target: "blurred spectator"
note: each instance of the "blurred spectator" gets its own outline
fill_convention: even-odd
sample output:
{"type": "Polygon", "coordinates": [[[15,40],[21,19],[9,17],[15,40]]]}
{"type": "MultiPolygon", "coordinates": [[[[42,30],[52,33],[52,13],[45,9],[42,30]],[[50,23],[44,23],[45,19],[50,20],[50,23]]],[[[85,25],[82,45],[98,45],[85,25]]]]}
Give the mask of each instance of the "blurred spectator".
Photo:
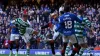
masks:
{"type": "Polygon", "coordinates": [[[0,14],[4,13],[3,12],[0,6],[0,14]]]}
{"type": "Polygon", "coordinates": [[[100,50],[100,46],[97,46],[93,49],[96,50],[100,50]]]}
{"type": "Polygon", "coordinates": [[[87,41],[89,47],[95,47],[95,43],[96,37],[90,30],[90,33],[89,31],[87,35],[87,39],[88,43],[87,41]]]}
{"type": "MultiPolygon", "coordinates": [[[[28,3],[22,3],[24,4],[18,7],[19,6],[15,4],[15,6],[7,6],[5,11],[3,11],[3,5],[1,5],[0,10],[0,48],[4,48],[3,41],[5,40],[6,43],[5,37],[8,37],[5,35],[10,34],[8,31],[8,27],[10,22],[12,19],[14,14],[18,14],[16,15],[20,18],[24,15],[22,14],[27,14],[28,12],[29,17],[30,18],[28,18],[30,22],[32,25],[32,27],[38,31],[39,27],[42,26],[51,21],[50,18],[50,13],[54,12],[54,11],[58,12],[63,11],[63,5],[59,5],[61,4],[65,1],[62,0],[60,3],[60,0],[56,0],[59,2],[57,2],[54,0],[52,0],[50,3],[49,0],[39,0],[41,1],[31,0],[33,1],[32,4],[31,3],[31,1],[29,5],[26,4],[28,3]],[[31,5],[33,4],[34,2],[34,5],[31,5]]],[[[84,15],[87,16],[90,21],[91,21],[92,25],[91,27],[93,28],[93,31],[88,32],[87,37],[89,47],[95,47],[95,42],[96,44],[96,45],[100,45],[100,11],[99,4],[92,4],[95,6],[93,6],[89,4],[82,4],[84,5],[80,4],[70,3],[69,4],[71,8],[70,12],[77,14],[79,8],[77,7],[85,7],[85,11],[84,15]]],[[[44,42],[46,41],[40,41],[42,40],[52,38],[53,32],[48,28],[49,29],[44,29],[41,31],[41,35],[44,35],[42,36],[44,37],[40,38],[37,36],[33,36],[32,40],[34,41],[31,46],[32,49],[45,49],[50,48],[49,43],[44,42]],[[50,34],[50,36],[49,37],[45,35],[50,34]]],[[[55,49],[56,47],[57,49],[61,47],[62,41],[62,39],[60,38],[58,39],[57,40],[57,41],[55,45],[55,49]]],[[[21,38],[20,41],[19,41],[21,45],[20,46],[21,49],[27,48],[26,47],[24,42],[21,38]]],[[[89,31],[88,29],[87,31],[89,31]]]]}
{"type": "Polygon", "coordinates": [[[4,42],[3,46],[4,44],[4,48],[8,49],[10,47],[10,43],[9,45],[10,41],[6,39],[5,38],[4,42]]]}

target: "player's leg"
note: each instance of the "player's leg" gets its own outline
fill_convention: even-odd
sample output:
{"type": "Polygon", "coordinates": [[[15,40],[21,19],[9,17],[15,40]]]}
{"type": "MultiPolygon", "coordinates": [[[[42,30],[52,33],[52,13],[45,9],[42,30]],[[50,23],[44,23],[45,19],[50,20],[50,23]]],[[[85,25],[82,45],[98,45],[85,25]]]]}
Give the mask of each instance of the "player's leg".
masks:
{"type": "Polygon", "coordinates": [[[27,52],[27,56],[29,56],[30,52],[30,45],[31,45],[29,41],[28,43],[26,43],[27,52]]]}
{"type": "Polygon", "coordinates": [[[30,37],[28,33],[26,33],[21,37],[23,38],[25,43],[26,43],[26,46],[27,56],[29,56],[30,52],[30,43],[29,39],[30,37]]]}
{"type": "Polygon", "coordinates": [[[31,46],[30,42],[31,36],[30,35],[34,34],[38,34],[35,30],[29,27],[30,28],[26,28],[26,33],[21,37],[23,38],[25,43],[26,43],[27,55],[28,56],[29,56],[30,52],[30,44],[31,46]]]}
{"type": "Polygon", "coordinates": [[[30,45],[30,40],[32,36],[29,36],[33,34],[38,35],[38,32],[34,30],[35,29],[28,27],[30,28],[26,28],[26,34],[25,32],[24,36],[22,36],[26,44],[27,52],[27,56],[29,56],[30,52],[30,47],[31,43],[30,45]]]}
{"type": "Polygon", "coordinates": [[[18,56],[19,44],[19,35],[17,33],[15,37],[16,49],[16,55],[14,56],[18,56]]]}
{"type": "Polygon", "coordinates": [[[28,27],[30,28],[26,28],[26,33],[24,35],[24,40],[26,44],[27,52],[27,56],[29,56],[30,51],[30,47],[31,43],[30,45],[30,40],[32,36],[30,36],[34,34],[37,35],[40,33],[38,32],[32,28],[28,27]]]}
{"type": "Polygon", "coordinates": [[[40,33],[38,32],[32,28],[28,27],[30,28],[26,28],[26,33],[30,34],[34,34],[37,35],[40,33]]]}
{"type": "Polygon", "coordinates": [[[53,56],[55,56],[55,52],[54,43],[56,39],[59,35],[59,32],[54,32],[53,38],[54,39],[50,40],[50,42],[51,49],[53,56]]]}
{"type": "Polygon", "coordinates": [[[65,52],[66,48],[69,38],[63,35],[63,46],[61,51],[61,55],[64,56],[65,56],[65,52]]]}
{"type": "Polygon", "coordinates": [[[86,37],[81,37],[83,38],[78,38],[78,41],[81,47],[86,48],[88,47],[86,37]]]}
{"type": "Polygon", "coordinates": [[[73,45],[70,41],[70,39],[66,48],[66,54],[68,55],[69,52],[73,46],[73,45]]]}
{"type": "Polygon", "coordinates": [[[9,56],[12,56],[13,52],[12,54],[13,43],[14,45],[15,35],[13,34],[11,34],[10,39],[10,52],[9,56]]]}
{"type": "Polygon", "coordinates": [[[53,56],[55,56],[55,51],[54,44],[54,40],[50,40],[51,51],[52,51],[53,56]]]}
{"type": "Polygon", "coordinates": [[[83,53],[86,48],[88,47],[87,42],[85,38],[86,37],[81,37],[80,39],[78,36],[78,41],[81,47],[80,52],[79,50],[79,55],[82,56],[83,53]]]}
{"type": "Polygon", "coordinates": [[[29,56],[30,52],[30,43],[28,39],[26,38],[28,37],[22,36],[22,39],[23,37],[25,44],[26,42],[26,46],[27,56],[29,56]]]}
{"type": "Polygon", "coordinates": [[[75,35],[73,35],[69,37],[70,39],[70,40],[74,46],[76,48],[73,48],[71,56],[75,56],[76,52],[77,54],[81,48],[79,44],[78,45],[77,37],[76,39],[75,35]]]}

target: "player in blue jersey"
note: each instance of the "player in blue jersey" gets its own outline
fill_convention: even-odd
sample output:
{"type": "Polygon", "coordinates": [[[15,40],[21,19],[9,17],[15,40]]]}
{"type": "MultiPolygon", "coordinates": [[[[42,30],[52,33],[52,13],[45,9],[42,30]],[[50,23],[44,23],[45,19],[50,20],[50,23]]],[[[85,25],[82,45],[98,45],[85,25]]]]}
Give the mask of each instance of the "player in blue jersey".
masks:
{"type": "MultiPolygon", "coordinates": [[[[15,56],[18,56],[19,42],[18,44],[19,40],[19,33],[18,28],[15,27],[14,24],[10,23],[9,32],[11,33],[10,38],[10,52],[9,56],[12,56],[13,53],[12,52],[13,44],[16,43],[16,52],[15,56]]],[[[14,15],[13,19],[17,18],[16,17],[16,15],[14,15]]],[[[12,19],[11,23],[13,21],[12,19]]]]}
{"type": "Polygon", "coordinates": [[[75,15],[71,13],[69,13],[70,9],[70,7],[66,5],[65,4],[64,9],[65,13],[61,16],[60,16],[58,20],[59,22],[59,24],[57,26],[56,31],[60,32],[63,36],[63,43],[64,41],[63,47],[61,51],[61,55],[64,56],[65,56],[65,52],[68,40],[69,41],[70,40],[72,44],[73,44],[75,48],[73,48],[71,56],[74,56],[78,51],[79,53],[79,51],[81,47],[78,45],[77,40],[74,34],[75,34],[74,23],[74,21],[80,22],[81,24],[82,20],[81,20],[75,15]]]}
{"type": "MultiPolygon", "coordinates": [[[[58,15],[55,11],[53,14],[52,12],[50,16],[51,18],[51,22],[50,22],[46,25],[41,27],[41,29],[47,28],[50,27],[53,32],[54,32],[53,37],[52,39],[49,39],[50,47],[51,45],[51,50],[53,55],[51,56],[55,56],[55,50],[54,45],[55,41],[57,38],[58,36],[59,38],[59,32],[57,32],[55,31],[56,27],[56,25],[58,22],[57,17],[58,19],[58,15]]],[[[48,34],[48,36],[49,36],[49,35],[48,34]]],[[[47,40],[46,39],[46,41],[47,41],[47,40]]]]}

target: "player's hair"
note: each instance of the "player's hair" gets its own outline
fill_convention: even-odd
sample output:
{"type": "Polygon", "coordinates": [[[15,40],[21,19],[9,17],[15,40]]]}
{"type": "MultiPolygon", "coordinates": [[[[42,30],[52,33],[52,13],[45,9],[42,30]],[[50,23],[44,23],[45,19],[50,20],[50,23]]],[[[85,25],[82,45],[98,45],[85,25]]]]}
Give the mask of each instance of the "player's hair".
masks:
{"type": "Polygon", "coordinates": [[[83,14],[84,12],[84,8],[78,8],[78,12],[79,14],[83,14]]]}
{"type": "Polygon", "coordinates": [[[64,11],[60,11],[61,16],[63,13],[64,15],[64,11]]]}
{"type": "Polygon", "coordinates": [[[64,10],[65,12],[69,12],[70,10],[70,6],[67,4],[64,5],[64,10]]]}

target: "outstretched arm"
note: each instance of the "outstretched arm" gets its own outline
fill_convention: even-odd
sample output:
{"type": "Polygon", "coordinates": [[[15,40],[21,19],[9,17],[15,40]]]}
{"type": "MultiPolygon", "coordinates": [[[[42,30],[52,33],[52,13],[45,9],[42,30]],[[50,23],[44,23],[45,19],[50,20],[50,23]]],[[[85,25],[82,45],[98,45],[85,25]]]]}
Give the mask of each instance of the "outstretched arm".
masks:
{"type": "Polygon", "coordinates": [[[46,24],[46,25],[41,27],[41,29],[44,29],[52,26],[52,23],[50,23],[46,24]]]}
{"type": "Polygon", "coordinates": [[[33,30],[33,34],[38,35],[39,33],[39,32],[35,30],[34,32],[33,30]]]}

